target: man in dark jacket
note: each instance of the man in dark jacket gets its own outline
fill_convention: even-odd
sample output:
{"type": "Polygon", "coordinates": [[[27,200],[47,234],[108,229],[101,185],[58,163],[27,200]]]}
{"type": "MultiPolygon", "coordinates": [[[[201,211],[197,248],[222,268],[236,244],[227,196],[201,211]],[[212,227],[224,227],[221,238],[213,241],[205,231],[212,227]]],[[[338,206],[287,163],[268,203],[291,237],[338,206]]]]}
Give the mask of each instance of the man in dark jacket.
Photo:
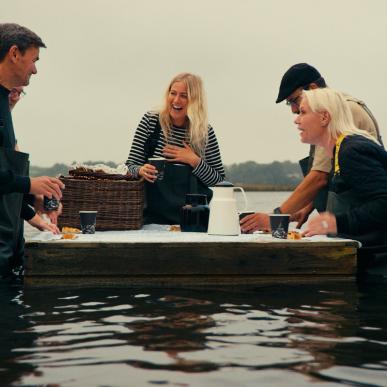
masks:
{"type": "Polygon", "coordinates": [[[41,38],[27,28],[11,23],[0,24],[0,276],[8,275],[15,266],[20,266],[23,262],[24,250],[23,227],[23,219],[30,220],[36,215],[34,209],[30,206],[35,203],[33,195],[61,198],[61,191],[64,187],[60,180],[47,176],[32,178],[28,177],[28,169],[29,165],[28,154],[16,151],[16,142],[9,102],[9,93],[15,87],[28,86],[31,75],[37,73],[36,62],[39,58],[39,48],[45,46],[41,38]]]}

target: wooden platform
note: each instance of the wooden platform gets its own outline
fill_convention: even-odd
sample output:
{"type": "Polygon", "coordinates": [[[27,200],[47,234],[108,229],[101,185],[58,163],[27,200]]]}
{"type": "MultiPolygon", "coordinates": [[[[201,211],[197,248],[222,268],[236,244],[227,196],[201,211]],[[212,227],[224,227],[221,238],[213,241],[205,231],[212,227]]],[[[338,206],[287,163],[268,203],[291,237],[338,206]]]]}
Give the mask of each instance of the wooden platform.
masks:
{"type": "Polygon", "coordinates": [[[180,240],[178,234],[167,238],[153,237],[145,238],[143,233],[140,240],[133,237],[121,242],[104,239],[67,241],[28,241],[26,247],[27,253],[25,286],[30,287],[72,286],[77,287],[171,287],[254,286],[281,283],[311,283],[342,280],[353,280],[356,274],[357,242],[348,240],[310,241],[281,241],[270,238],[265,239],[252,236],[215,238],[206,235],[199,238],[192,234],[191,242],[188,233],[184,233],[184,239],[180,240]]]}

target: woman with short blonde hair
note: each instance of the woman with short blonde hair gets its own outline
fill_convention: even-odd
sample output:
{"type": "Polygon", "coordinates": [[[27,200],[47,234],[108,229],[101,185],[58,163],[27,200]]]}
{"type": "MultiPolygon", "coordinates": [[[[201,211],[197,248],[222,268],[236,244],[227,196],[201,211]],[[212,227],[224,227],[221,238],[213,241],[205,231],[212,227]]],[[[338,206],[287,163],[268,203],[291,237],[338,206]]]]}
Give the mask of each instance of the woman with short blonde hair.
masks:
{"type": "Polygon", "coordinates": [[[334,160],[333,176],[328,199],[327,211],[309,220],[304,235],[311,236],[317,234],[336,234],[361,241],[364,246],[373,246],[386,244],[387,238],[387,166],[387,153],[381,145],[369,133],[355,127],[348,105],[340,92],[329,88],[304,91],[300,107],[300,112],[295,121],[299,129],[302,142],[322,146],[334,160]]]}
{"type": "Polygon", "coordinates": [[[363,136],[373,141],[378,143],[374,136],[372,136],[369,132],[360,129],[355,126],[351,110],[342,93],[336,90],[329,88],[322,88],[318,89],[312,89],[303,91],[303,96],[305,96],[312,111],[317,112],[327,111],[330,115],[330,120],[327,128],[330,139],[337,139],[340,135],[344,133],[347,135],[358,135],[363,136]]]}

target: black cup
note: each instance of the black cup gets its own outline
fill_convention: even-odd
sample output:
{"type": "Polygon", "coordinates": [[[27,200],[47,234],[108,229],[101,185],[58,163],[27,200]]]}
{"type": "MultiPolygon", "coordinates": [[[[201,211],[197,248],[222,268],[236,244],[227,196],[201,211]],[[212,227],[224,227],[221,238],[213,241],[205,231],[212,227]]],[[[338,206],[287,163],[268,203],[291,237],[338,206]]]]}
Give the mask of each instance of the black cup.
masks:
{"type": "Polygon", "coordinates": [[[288,214],[270,214],[270,223],[273,237],[281,239],[287,239],[289,224],[290,215],[288,214]]]}
{"type": "Polygon", "coordinates": [[[93,234],[95,233],[96,225],[96,219],[97,211],[79,211],[81,228],[83,234],[93,234]]]}
{"type": "Polygon", "coordinates": [[[182,232],[207,232],[208,226],[210,209],[207,203],[207,196],[204,194],[186,194],[185,205],[181,208],[180,215],[180,226],[182,232]]]}
{"type": "Polygon", "coordinates": [[[239,215],[239,220],[241,221],[244,217],[248,215],[256,213],[253,211],[246,211],[244,212],[240,212],[239,215]]]}
{"type": "Polygon", "coordinates": [[[59,207],[59,200],[58,200],[53,197],[50,200],[48,197],[44,196],[43,206],[45,211],[50,211],[57,210],[59,207]]]}
{"type": "Polygon", "coordinates": [[[150,158],[148,159],[148,163],[154,166],[157,170],[158,171],[157,176],[157,180],[163,180],[164,176],[165,164],[166,161],[165,158],[161,157],[153,157],[155,158],[150,158]]]}
{"type": "MultiPolygon", "coordinates": [[[[246,211],[244,212],[240,212],[239,215],[239,221],[241,221],[244,217],[248,215],[256,213],[253,211],[246,211]]],[[[241,230],[242,233],[246,233],[244,232],[241,230]]]]}

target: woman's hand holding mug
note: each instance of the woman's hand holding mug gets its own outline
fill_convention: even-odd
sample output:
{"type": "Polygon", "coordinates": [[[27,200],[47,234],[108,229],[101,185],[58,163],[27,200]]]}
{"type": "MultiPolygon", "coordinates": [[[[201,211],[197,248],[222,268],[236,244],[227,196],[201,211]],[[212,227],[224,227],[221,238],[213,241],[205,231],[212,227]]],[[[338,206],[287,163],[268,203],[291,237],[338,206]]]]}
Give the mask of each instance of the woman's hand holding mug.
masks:
{"type": "Polygon", "coordinates": [[[154,183],[157,178],[157,170],[154,165],[149,164],[145,164],[140,168],[139,173],[139,175],[143,177],[144,177],[145,180],[151,183],[154,183]]]}

